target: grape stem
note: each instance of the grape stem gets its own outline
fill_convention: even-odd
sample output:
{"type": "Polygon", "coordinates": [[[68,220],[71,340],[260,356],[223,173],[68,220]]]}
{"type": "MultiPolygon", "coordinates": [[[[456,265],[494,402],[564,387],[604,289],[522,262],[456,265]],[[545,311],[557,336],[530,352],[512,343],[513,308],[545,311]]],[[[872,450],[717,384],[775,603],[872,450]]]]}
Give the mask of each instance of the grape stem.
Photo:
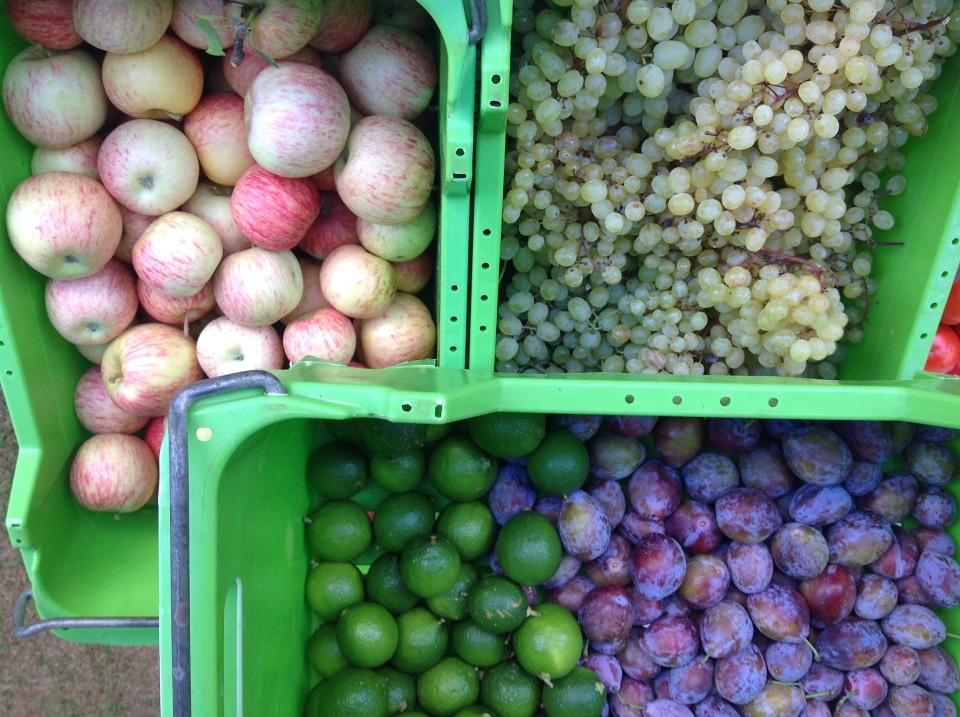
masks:
{"type": "Polygon", "coordinates": [[[832,277],[835,283],[836,277],[833,271],[810,260],[799,257],[793,256],[781,251],[772,249],[762,248],[750,254],[750,257],[746,263],[753,263],[765,257],[770,258],[772,262],[782,266],[786,264],[793,263],[800,264],[807,267],[815,277],[820,280],[822,286],[826,286],[823,281],[822,275],[825,273],[832,277]]]}
{"type": "MultiPolygon", "coordinates": [[[[903,26],[899,29],[893,31],[895,35],[904,35],[914,31],[921,32],[935,28],[939,26],[946,26],[951,18],[947,15],[921,23],[902,17],[897,19],[885,14],[877,14],[876,18],[885,22],[890,25],[897,24],[903,26]]],[[[899,7],[896,8],[899,13],[899,7]]]]}

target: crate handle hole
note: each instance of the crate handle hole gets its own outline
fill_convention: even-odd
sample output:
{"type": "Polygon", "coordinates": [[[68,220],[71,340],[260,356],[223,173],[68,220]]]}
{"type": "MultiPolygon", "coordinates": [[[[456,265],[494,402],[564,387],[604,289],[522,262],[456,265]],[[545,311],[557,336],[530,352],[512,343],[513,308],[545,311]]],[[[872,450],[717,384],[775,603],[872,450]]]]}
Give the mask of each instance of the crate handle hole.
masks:
{"type": "Polygon", "coordinates": [[[203,442],[209,442],[213,437],[213,432],[211,428],[207,427],[199,427],[196,431],[195,435],[198,441],[203,442]]]}
{"type": "Polygon", "coordinates": [[[680,405],[682,402],[682,397],[678,395],[677,395],[673,397],[672,401],[674,405],[680,405]]]}
{"type": "Polygon", "coordinates": [[[768,405],[771,407],[777,407],[779,402],[777,398],[773,397],[768,400],[768,405]]]}
{"type": "Polygon", "coordinates": [[[633,404],[635,400],[635,399],[634,395],[630,394],[628,394],[624,397],[625,403],[629,404],[633,404]]]}
{"type": "Polygon", "coordinates": [[[731,401],[730,397],[726,396],[724,396],[720,398],[720,405],[725,407],[730,405],[731,401]]]}

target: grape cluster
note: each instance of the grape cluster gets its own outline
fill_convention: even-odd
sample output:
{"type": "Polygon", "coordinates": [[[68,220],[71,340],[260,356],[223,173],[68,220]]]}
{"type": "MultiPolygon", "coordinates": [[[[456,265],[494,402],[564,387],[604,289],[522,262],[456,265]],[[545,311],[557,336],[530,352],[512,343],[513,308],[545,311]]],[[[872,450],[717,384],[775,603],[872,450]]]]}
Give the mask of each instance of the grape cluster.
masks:
{"type": "Polygon", "coordinates": [[[960,571],[950,530],[958,511],[948,486],[959,470],[951,430],[899,422],[560,416],[549,419],[581,438],[590,455],[590,479],[580,488],[562,497],[537,491],[525,479],[521,464],[507,466],[490,502],[499,522],[529,507],[555,521],[565,550],[559,571],[545,583],[548,599],[575,613],[588,643],[581,663],[596,672],[607,688],[609,713],[615,717],[737,717],[867,717],[953,717],[957,713],[950,696],[960,689],[960,671],[944,644],[949,635],[938,609],[960,606],[960,571]]]}
{"type": "Polygon", "coordinates": [[[550,0],[516,0],[513,17],[515,45],[510,82],[501,253],[505,272],[495,355],[499,371],[805,375],[833,378],[844,354],[842,342],[858,342],[876,283],[871,273],[876,230],[889,230],[895,221],[877,200],[905,191],[903,146],[911,136],[921,136],[938,102],[928,89],[957,45],[953,0],[919,0],[902,6],[890,0],[550,0]]]}

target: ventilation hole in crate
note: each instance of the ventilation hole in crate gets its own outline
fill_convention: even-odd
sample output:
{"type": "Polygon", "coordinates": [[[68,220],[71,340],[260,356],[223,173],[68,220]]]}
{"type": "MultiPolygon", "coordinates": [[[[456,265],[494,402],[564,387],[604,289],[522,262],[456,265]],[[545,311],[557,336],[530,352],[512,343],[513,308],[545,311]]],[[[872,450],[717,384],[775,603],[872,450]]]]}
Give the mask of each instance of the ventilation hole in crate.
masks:
{"type": "Polygon", "coordinates": [[[491,100],[490,102],[490,106],[493,107],[498,108],[502,106],[501,102],[497,100],[491,100]]]}
{"type": "Polygon", "coordinates": [[[773,408],[773,407],[777,407],[779,402],[777,398],[773,397],[768,400],[768,405],[773,408]]]}
{"type": "Polygon", "coordinates": [[[198,441],[203,442],[209,442],[213,437],[213,432],[211,428],[207,427],[200,427],[196,429],[195,435],[198,441]]]}
{"type": "Polygon", "coordinates": [[[464,148],[458,147],[455,152],[458,157],[460,157],[464,156],[465,152],[464,148]]]}
{"type": "Polygon", "coordinates": [[[502,79],[500,75],[499,74],[495,74],[491,76],[491,82],[494,84],[498,84],[500,83],[502,79]]]}
{"type": "MultiPolygon", "coordinates": [[[[940,275],[941,278],[946,278],[949,276],[949,272],[947,271],[943,271],[940,275]]],[[[0,342],[0,345],[2,345],[2,342],[0,342]]]]}
{"type": "Polygon", "coordinates": [[[4,373],[7,376],[11,376],[13,375],[13,371],[8,369],[9,370],[5,370],[4,373]]]}
{"type": "Polygon", "coordinates": [[[451,285],[450,289],[455,292],[459,290],[459,286],[455,284],[453,285],[451,285]]]}
{"type": "Polygon", "coordinates": [[[682,397],[678,395],[675,395],[672,400],[673,404],[678,405],[682,404],[682,397]]]}
{"type": "Polygon", "coordinates": [[[488,229],[483,229],[482,232],[484,236],[489,236],[492,234],[492,230],[487,228],[488,229]]]}
{"type": "MultiPolygon", "coordinates": [[[[485,270],[487,270],[491,267],[490,266],[489,262],[484,262],[481,264],[481,268],[485,270]]],[[[1,346],[3,344],[1,343],[0,343],[1,346]]]]}
{"type": "Polygon", "coordinates": [[[479,328],[479,329],[481,332],[485,332],[487,330],[487,326],[483,325],[482,324],[479,328]]]}
{"type": "Polygon", "coordinates": [[[730,405],[731,400],[729,396],[724,396],[720,398],[720,405],[725,407],[730,405]]]}
{"type": "Polygon", "coordinates": [[[467,175],[466,173],[458,172],[453,172],[452,175],[453,180],[463,180],[467,179],[467,175]]]}
{"type": "Polygon", "coordinates": [[[923,340],[927,339],[929,335],[927,332],[923,332],[920,336],[921,340],[923,340]]]}
{"type": "Polygon", "coordinates": [[[489,298],[488,295],[484,294],[480,296],[480,300],[485,302],[486,300],[487,302],[489,298]]]}
{"type": "Polygon", "coordinates": [[[409,412],[412,411],[413,406],[409,403],[405,403],[401,404],[401,410],[405,412],[409,412]]]}
{"type": "Polygon", "coordinates": [[[959,242],[960,244],[960,238],[954,238],[951,242],[952,245],[957,245],[959,242]]]}
{"type": "Polygon", "coordinates": [[[449,351],[452,353],[456,353],[458,351],[458,347],[455,345],[449,347],[449,351]]]}
{"type": "Polygon", "coordinates": [[[440,419],[443,417],[443,404],[435,404],[434,412],[435,418],[440,419]]]}
{"type": "Polygon", "coordinates": [[[934,302],[930,304],[930,308],[933,309],[939,308],[938,307],[939,304],[936,302],[934,302]]]}
{"type": "Polygon", "coordinates": [[[451,323],[455,323],[458,321],[458,317],[456,316],[451,316],[450,319],[451,323]]]}
{"type": "Polygon", "coordinates": [[[635,398],[632,394],[628,394],[624,397],[625,403],[629,404],[633,404],[635,400],[635,398]]]}

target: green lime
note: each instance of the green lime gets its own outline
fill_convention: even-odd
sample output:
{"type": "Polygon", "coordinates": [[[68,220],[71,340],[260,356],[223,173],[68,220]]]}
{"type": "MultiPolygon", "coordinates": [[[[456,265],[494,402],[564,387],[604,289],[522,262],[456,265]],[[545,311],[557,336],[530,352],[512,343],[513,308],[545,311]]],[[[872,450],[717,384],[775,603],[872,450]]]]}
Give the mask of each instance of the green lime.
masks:
{"type": "Polygon", "coordinates": [[[525,509],[511,516],[501,528],[496,543],[496,554],[505,575],[523,585],[535,586],[553,577],[560,566],[563,553],[563,548],[557,529],[549,519],[540,513],[531,509],[525,509]]]}
{"type": "Polygon", "coordinates": [[[433,502],[429,496],[413,491],[393,493],[385,497],[375,509],[372,526],[374,539],[384,551],[399,553],[412,539],[431,535],[436,516],[433,502]]]}
{"type": "Polygon", "coordinates": [[[466,502],[451,502],[442,510],[437,518],[436,529],[437,534],[447,538],[455,545],[463,560],[468,561],[476,560],[489,553],[496,537],[496,522],[488,506],[480,501],[470,501],[466,502]]]}
{"type": "Polygon", "coordinates": [[[374,670],[387,680],[388,700],[388,715],[392,715],[405,712],[416,703],[416,679],[411,675],[400,671],[387,665],[385,665],[374,670]]]}
{"type": "Polygon", "coordinates": [[[561,428],[550,428],[537,448],[528,455],[526,466],[531,483],[545,494],[564,496],[581,487],[587,480],[589,468],[589,455],[585,444],[571,432],[561,428]]]}
{"type": "Polygon", "coordinates": [[[304,702],[303,717],[315,717],[319,712],[319,700],[321,700],[323,683],[318,683],[310,689],[304,702]]]}
{"type": "Polygon", "coordinates": [[[430,424],[426,426],[425,444],[429,444],[434,443],[450,434],[452,431],[452,424],[447,423],[445,424],[430,424]]]}
{"type": "Polygon", "coordinates": [[[389,453],[378,451],[371,454],[369,460],[369,467],[370,477],[378,484],[390,492],[400,492],[412,490],[418,485],[425,476],[426,468],[426,459],[424,451],[421,447],[414,447],[405,451],[389,453]]]}
{"type": "Polygon", "coordinates": [[[400,555],[400,570],[404,585],[413,593],[424,598],[428,598],[440,595],[452,588],[459,574],[461,562],[459,554],[453,544],[445,538],[436,536],[427,536],[411,540],[400,555]]]}
{"type": "Polygon", "coordinates": [[[497,634],[505,634],[514,630],[522,624],[527,614],[529,606],[526,595],[522,587],[507,577],[495,575],[489,575],[477,582],[470,590],[467,597],[467,605],[470,616],[478,626],[487,631],[497,634]]]}
{"type": "Polygon", "coordinates": [[[456,656],[447,656],[423,673],[418,680],[417,685],[418,701],[427,712],[441,717],[455,714],[458,711],[475,703],[479,696],[479,677],[475,668],[456,656]]]}
{"type": "Polygon", "coordinates": [[[495,412],[467,419],[467,428],[472,439],[486,452],[499,458],[518,458],[529,454],[536,449],[544,437],[546,429],[546,417],[543,413],[495,412]]]}
{"type": "Polygon", "coordinates": [[[384,664],[391,659],[398,643],[398,627],[394,616],[382,606],[371,602],[361,602],[346,608],[341,614],[336,624],[336,631],[337,640],[345,657],[352,665],[365,668],[373,668],[384,664]]]}
{"type": "Polygon", "coordinates": [[[445,653],[449,642],[448,631],[444,623],[427,609],[417,606],[396,617],[398,632],[398,644],[390,663],[394,668],[407,673],[419,673],[437,663],[445,653]]]}
{"type": "Polygon", "coordinates": [[[429,456],[427,466],[427,477],[437,492],[451,500],[464,502],[476,500],[484,496],[494,484],[497,474],[497,460],[479,447],[469,436],[459,433],[452,433],[436,444],[429,456]]]}
{"type": "Polygon", "coordinates": [[[502,717],[534,717],[537,713],[541,699],[542,685],[541,681],[526,671],[514,660],[509,660],[500,663],[485,671],[481,684],[481,702],[494,710],[502,717]]]}
{"type": "Polygon", "coordinates": [[[383,606],[395,615],[406,611],[413,607],[419,599],[417,595],[409,591],[403,583],[399,565],[399,555],[392,553],[381,553],[368,568],[365,582],[367,599],[383,606]]]}
{"type": "Polygon", "coordinates": [[[479,579],[479,571],[472,563],[461,563],[459,574],[453,586],[447,592],[426,599],[426,605],[433,613],[439,617],[455,621],[463,619],[467,614],[467,598],[470,589],[479,579]]]}
{"type": "Polygon", "coordinates": [[[333,441],[321,446],[312,453],[308,461],[307,474],[309,481],[321,496],[330,499],[347,499],[359,492],[366,484],[368,476],[368,463],[366,455],[358,447],[342,441],[333,441]]]}
{"type": "Polygon", "coordinates": [[[450,628],[451,636],[451,644],[456,655],[470,664],[482,668],[490,667],[508,658],[511,653],[511,649],[509,636],[490,632],[481,628],[473,620],[467,619],[456,623],[450,628]]]}
{"type": "Polygon", "coordinates": [[[498,715],[488,708],[481,705],[471,705],[455,713],[453,717],[498,717],[498,715]]]}
{"type": "Polygon", "coordinates": [[[316,708],[314,714],[318,717],[344,717],[344,715],[362,715],[366,717],[388,717],[388,703],[387,680],[372,670],[355,667],[347,667],[320,683],[315,704],[316,708]]]}
{"type": "Polygon", "coordinates": [[[324,621],[335,621],[343,609],[364,599],[364,582],[363,575],[356,566],[350,563],[329,561],[319,563],[310,568],[306,581],[305,593],[308,604],[324,621]]]}
{"type": "Polygon", "coordinates": [[[545,686],[542,693],[543,706],[548,717],[600,717],[606,704],[605,686],[593,670],[578,665],[567,675],[545,686]]]}
{"type": "Polygon", "coordinates": [[[397,453],[424,446],[426,438],[426,428],[425,424],[401,423],[394,423],[385,419],[364,417],[352,419],[359,425],[358,431],[363,444],[370,453],[376,452],[397,453]]]}
{"type": "Polygon", "coordinates": [[[372,531],[371,522],[366,510],[352,499],[325,501],[310,513],[306,529],[308,542],[314,556],[321,560],[344,562],[353,561],[370,547],[372,540],[372,531]]]}
{"type": "Polygon", "coordinates": [[[520,627],[514,632],[513,641],[516,658],[524,669],[547,682],[568,675],[578,663],[583,647],[583,636],[575,618],[572,613],[562,606],[552,603],[543,603],[537,606],[535,613],[528,616],[520,627]]]}
{"type": "Polygon", "coordinates": [[[327,622],[320,625],[313,633],[308,641],[306,653],[307,661],[314,670],[324,678],[328,678],[349,665],[337,641],[335,623],[327,622]]]}

